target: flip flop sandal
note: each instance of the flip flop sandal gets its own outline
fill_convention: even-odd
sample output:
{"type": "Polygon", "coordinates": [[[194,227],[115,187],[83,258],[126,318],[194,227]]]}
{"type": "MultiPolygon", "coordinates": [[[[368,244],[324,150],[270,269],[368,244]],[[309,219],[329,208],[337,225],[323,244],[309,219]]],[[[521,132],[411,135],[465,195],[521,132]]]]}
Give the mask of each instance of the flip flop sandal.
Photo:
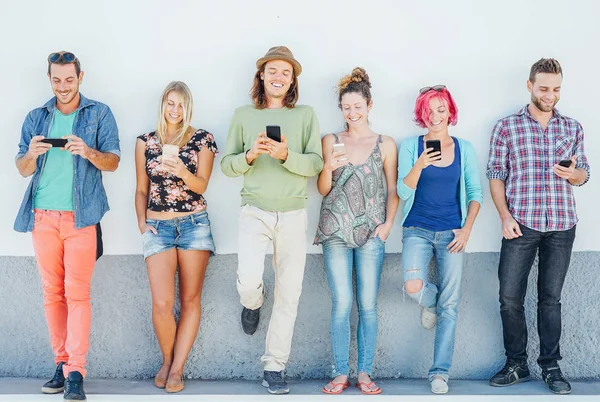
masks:
{"type": "Polygon", "coordinates": [[[340,394],[346,389],[350,387],[351,385],[350,381],[347,380],[345,383],[333,383],[332,381],[328,383],[324,388],[323,386],[322,392],[326,394],[340,394]],[[328,386],[331,386],[331,388],[327,389],[328,386]]]}
{"type": "Polygon", "coordinates": [[[369,387],[375,383],[372,381],[368,383],[359,381],[356,383],[356,387],[358,387],[363,394],[368,395],[373,395],[380,394],[382,391],[380,387],[379,387],[375,384],[377,388],[373,390],[369,387]]]}

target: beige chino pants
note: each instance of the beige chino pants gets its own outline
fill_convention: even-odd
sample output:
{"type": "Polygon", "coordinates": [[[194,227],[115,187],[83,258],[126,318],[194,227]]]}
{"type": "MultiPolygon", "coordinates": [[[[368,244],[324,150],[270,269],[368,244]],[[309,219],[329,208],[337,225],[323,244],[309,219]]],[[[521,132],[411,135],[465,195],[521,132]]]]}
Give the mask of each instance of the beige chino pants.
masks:
{"type": "Polygon", "coordinates": [[[274,246],[273,265],[275,276],[274,304],[266,338],[265,354],[260,358],[264,363],[264,371],[280,371],[284,369],[290,354],[292,339],[304,274],[306,257],[306,248],[307,218],[305,209],[286,212],[271,212],[249,205],[245,205],[241,209],[239,223],[237,286],[241,304],[248,309],[257,309],[263,305],[263,276],[265,255],[271,240],[274,246]]]}

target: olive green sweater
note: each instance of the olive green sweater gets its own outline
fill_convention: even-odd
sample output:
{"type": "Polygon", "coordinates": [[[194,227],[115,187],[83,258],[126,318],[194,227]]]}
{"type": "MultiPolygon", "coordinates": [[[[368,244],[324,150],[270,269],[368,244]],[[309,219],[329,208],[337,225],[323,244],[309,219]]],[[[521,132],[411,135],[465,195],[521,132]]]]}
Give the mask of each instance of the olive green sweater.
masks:
{"type": "Polygon", "coordinates": [[[231,177],[244,175],[243,187],[241,191],[242,205],[248,204],[269,211],[285,212],[305,208],[307,196],[307,178],[318,174],[323,166],[320,132],[316,115],[311,107],[300,105],[292,109],[285,108],[277,109],[256,109],[252,104],[238,108],[235,112],[229,129],[225,153],[221,161],[221,168],[224,174],[231,177]],[[261,154],[250,166],[246,161],[246,151],[252,147],[259,133],[266,131],[266,125],[280,125],[282,136],[285,136],[288,144],[288,156],[285,162],[273,158],[266,154],[261,154]]]}

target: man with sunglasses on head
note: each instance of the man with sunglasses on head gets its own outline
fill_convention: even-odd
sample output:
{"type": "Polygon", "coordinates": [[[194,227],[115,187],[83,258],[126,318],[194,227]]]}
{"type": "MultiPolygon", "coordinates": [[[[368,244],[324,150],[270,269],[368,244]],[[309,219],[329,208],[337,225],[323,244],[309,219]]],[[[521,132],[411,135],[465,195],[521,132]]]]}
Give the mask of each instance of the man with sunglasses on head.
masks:
{"type": "Polygon", "coordinates": [[[590,168],[584,152],[584,132],[580,123],[558,112],[555,106],[559,100],[563,74],[559,62],[554,59],[540,59],[531,67],[527,88],[531,95],[530,103],[516,113],[498,121],[492,132],[487,171],[492,197],[502,222],[502,243],[498,273],[500,285],[500,305],[506,361],[505,367],[490,379],[490,385],[501,387],[529,380],[530,374],[527,362],[527,329],[524,307],[528,278],[535,257],[539,252],[537,328],[540,340],[540,352],[537,362],[542,370],[542,378],[552,392],[558,394],[569,394],[572,388],[562,374],[557,362],[561,359],[559,344],[561,333],[561,293],[569,265],[578,220],[572,187],[584,185],[589,179],[590,168]]]}
{"type": "Polygon", "coordinates": [[[53,378],[42,386],[42,393],[53,394],[64,391],[64,400],[86,400],[83,386],[91,323],[90,286],[97,254],[98,235],[96,226],[109,208],[102,180],[101,171],[115,171],[119,165],[120,151],[117,125],[109,106],[85,97],[78,91],[84,75],[77,57],[72,53],[63,51],[50,54],[48,58],[48,77],[55,96],[42,106],[31,111],[23,123],[16,165],[22,177],[32,176],[16,219],[14,229],[19,232],[32,232],[33,246],[43,285],[44,305],[51,345],[57,367],[53,378]]]}
{"type": "Polygon", "coordinates": [[[263,302],[263,275],[265,254],[271,241],[274,248],[273,267],[276,279],[273,308],[266,338],[266,350],[261,359],[264,363],[263,383],[271,394],[284,394],[290,391],[283,375],[290,351],[305,267],[307,241],[307,225],[306,206],[308,177],[317,175],[323,167],[319,126],[316,115],[310,106],[296,105],[298,98],[298,77],[303,69],[287,47],[278,46],[270,49],[265,56],[257,60],[251,96],[254,104],[240,107],[235,112],[229,130],[225,154],[220,164],[224,174],[231,177],[244,176],[239,227],[237,287],[242,307],[241,322],[244,333],[251,335],[256,331],[263,302]],[[271,132],[265,126],[279,126],[280,131],[271,132]]]}

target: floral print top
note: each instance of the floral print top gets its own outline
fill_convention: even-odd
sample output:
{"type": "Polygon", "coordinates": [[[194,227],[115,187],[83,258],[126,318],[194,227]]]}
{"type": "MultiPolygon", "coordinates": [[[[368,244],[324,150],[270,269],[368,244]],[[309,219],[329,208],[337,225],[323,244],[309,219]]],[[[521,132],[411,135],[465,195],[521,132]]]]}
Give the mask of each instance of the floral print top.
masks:
{"type": "MultiPolygon", "coordinates": [[[[182,179],[166,172],[162,167],[162,146],[156,132],[151,132],[137,137],[146,143],[146,172],[150,180],[150,185],[148,209],[157,212],[196,212],[206,209],[206,202],[203,196],[189,189],[182,179]]],[[[197,171],[199,153],[202,147],[206,147],[214,153],[218,155],[218,149],[212,134],[199,128],[179,151],[179,157],[189,171],[195,175],[197,171]]]]}

